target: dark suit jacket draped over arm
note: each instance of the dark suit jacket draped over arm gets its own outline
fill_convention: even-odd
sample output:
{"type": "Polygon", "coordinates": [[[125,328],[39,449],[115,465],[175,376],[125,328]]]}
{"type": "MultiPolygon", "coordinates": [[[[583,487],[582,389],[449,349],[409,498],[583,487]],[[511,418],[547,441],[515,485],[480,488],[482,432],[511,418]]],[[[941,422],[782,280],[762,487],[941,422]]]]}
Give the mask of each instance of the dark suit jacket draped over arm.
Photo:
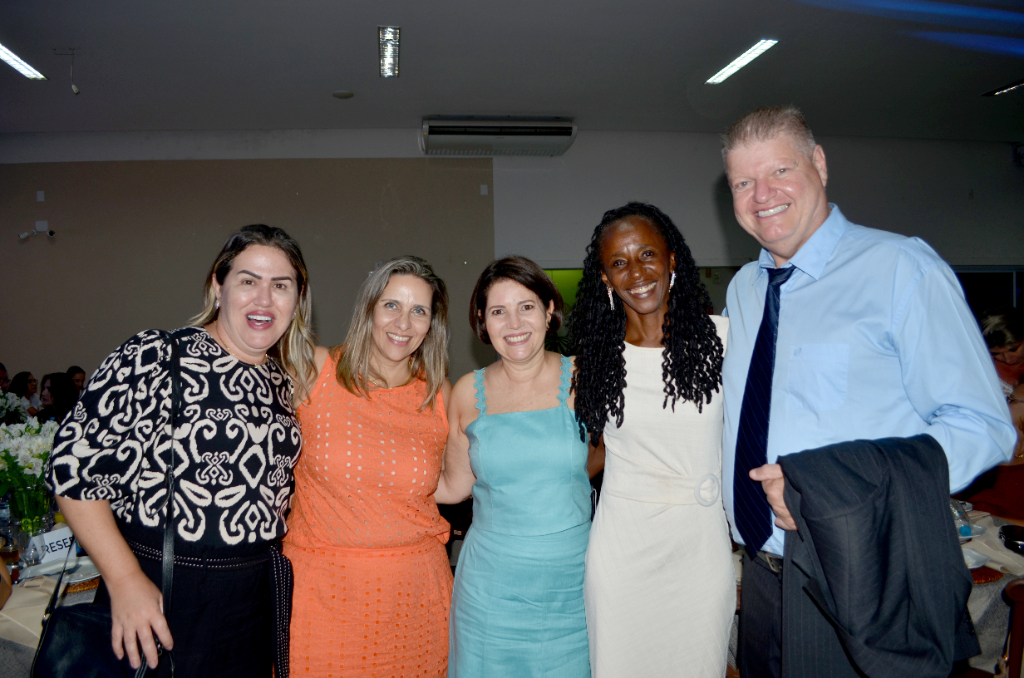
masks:
{"type": "Polygon", "coordinates": [[[949,510],[948,461],[939,444],[929,436],[850,441],[779,458],[786,479],[785,498],[799,529],[786,534],[783,582],[783,678],[849,676],[947,678],[955,661],[980,652],[966,608],[973,581],[964,563],[949,510]]]}

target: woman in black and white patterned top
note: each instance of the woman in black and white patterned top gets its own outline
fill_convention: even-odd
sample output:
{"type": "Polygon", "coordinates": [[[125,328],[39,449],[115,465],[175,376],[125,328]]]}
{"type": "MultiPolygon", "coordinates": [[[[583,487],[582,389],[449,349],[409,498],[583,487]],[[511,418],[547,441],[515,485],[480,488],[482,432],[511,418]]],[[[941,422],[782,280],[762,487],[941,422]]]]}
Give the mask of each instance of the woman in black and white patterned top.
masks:
{"type": "Polygon", "coordinates": [[[287,599],[291,593],[274,589],[281,562],[276,543],[284,534],[301,436],[293,405],[301,399],[314,368],[309,320],[311,307],[306,268],[297,244],[281,229],[251,225],[230,237],[214,264],[206,285],[207,308],[187,327],[170,333],[178,345],[182,399],[174,428],[174,524],[175,540],[174,600],[165,618],[160,588],[166,466],[171,456],[168,427],[171,405],[171,347],[162,333],[149,329],[128,340],[102,363],[56,437],[48,476],[65,517],[104,577],[96,602],[111,604],[113,651],[136,667],[143,661],[157,666],[156,642],[173,649],[176,676],[270,676],[273,659],[280,659],[279,629],[274,629],[274,599],[287,599]]]}

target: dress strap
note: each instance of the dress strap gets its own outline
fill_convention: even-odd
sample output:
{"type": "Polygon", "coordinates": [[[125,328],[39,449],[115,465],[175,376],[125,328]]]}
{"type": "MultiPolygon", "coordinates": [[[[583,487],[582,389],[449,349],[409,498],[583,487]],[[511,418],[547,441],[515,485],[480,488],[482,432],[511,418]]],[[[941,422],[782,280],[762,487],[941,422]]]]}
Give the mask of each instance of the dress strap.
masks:
{"type": "Polygon", "coordinates": [[[485,368],[481,368],[474,371],[475,376],[474,381],[476,397],[476,406],[479,411],[481,416],[486,414],[486,397],[483,383],[485,368]]]}
{"type": "Polygon", "coordinates": [[[566,356],[561,356],[561,377],[560,384],[559,401],[561,405],[565,405],[569,396],[571,386],[572,368],[572,362],[570,357],[566,356]]]}

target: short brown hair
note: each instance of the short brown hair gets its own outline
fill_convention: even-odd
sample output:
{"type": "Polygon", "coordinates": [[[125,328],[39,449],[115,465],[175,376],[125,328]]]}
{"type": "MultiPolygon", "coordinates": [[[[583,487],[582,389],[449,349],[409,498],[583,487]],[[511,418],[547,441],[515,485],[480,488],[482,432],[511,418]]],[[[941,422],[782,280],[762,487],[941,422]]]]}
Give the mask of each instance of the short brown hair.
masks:
{"type": "Polygon", "coordinates": [[[728,153],[737,147],[756,141],[767,141],[775,138],[782,134],[788,134],[793,138],[796,148],[810,158],[817,144],[811,131],[801,111],[796,106],[760,107],[751,111],[732,124],[722,136],[722,156],[724,161],[728,153]]]}
{"type": "Polygon", "coordinates": [[[555,307],[546,333],[550,335],[556,333],[561,325],[563,317],[563,300],[559,291],[551,279],[538,264],[525,257],[513,255],[494,261],[486,267],[478,279],[471,297],[469,313],[470,324],[475,333],[485,344],[491,344],[482,310],[486,308],[488,290],[496,283],[502,280],[510,280],[522,285],[539,297],[545,309],[553,302],[555,307]]]}

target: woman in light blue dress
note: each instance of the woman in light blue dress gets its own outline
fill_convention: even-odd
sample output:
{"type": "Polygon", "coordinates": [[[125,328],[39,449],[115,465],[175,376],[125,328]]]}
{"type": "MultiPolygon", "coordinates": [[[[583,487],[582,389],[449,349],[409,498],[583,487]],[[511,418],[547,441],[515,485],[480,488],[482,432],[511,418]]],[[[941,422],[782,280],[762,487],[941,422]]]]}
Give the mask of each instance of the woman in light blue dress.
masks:
{"type": "Polygon", "coordinates": [[[481,340],[494,346],[501,359],[486,368],[464,376],[455,384],[448,407],[450,430],[443,471],[435,497],[439,503],[456,503],[473,493],[473,523],[459,557],[451,609],[449,678],[524,678],[528,677],[589,678],[590,670],[583,592],[584,562],[590,527],[591,510],[587,444],[581,440],[570,391],[572,360],[543,349],[546,335],[559,329],[563,301],[553,283],[535,263],[519,256],[492,262],[477,281],[470,307],[471,324],[481,340]]]}

